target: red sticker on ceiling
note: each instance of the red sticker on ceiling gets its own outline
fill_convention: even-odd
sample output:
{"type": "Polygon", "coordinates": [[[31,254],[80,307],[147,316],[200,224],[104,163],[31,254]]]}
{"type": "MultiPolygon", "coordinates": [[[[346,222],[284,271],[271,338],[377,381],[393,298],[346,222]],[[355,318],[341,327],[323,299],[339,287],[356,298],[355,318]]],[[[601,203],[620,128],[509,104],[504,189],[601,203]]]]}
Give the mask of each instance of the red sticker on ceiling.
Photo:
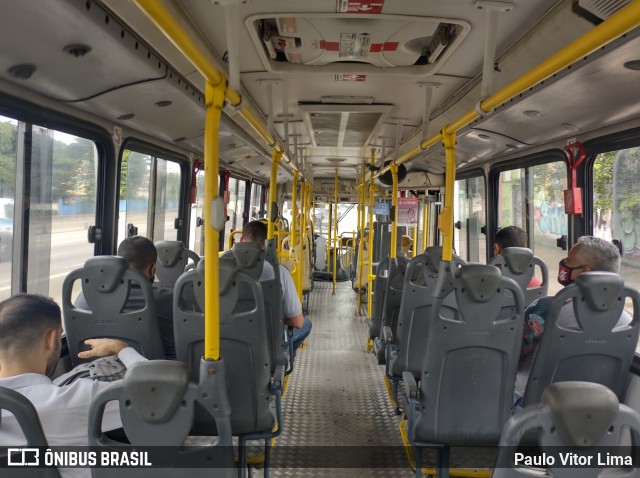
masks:
{"type": "Polygon", "coordinates": [[[366,75],[362,74],[336,74],[335,77],[335,81],[356,81],[360,82],[366,80],[366,75]]]}
{"type": "Polygon", "coordinates": [[[381,14],[384,3],[384,0],[336,0],[336,13],[352,13],[381,14]]]}

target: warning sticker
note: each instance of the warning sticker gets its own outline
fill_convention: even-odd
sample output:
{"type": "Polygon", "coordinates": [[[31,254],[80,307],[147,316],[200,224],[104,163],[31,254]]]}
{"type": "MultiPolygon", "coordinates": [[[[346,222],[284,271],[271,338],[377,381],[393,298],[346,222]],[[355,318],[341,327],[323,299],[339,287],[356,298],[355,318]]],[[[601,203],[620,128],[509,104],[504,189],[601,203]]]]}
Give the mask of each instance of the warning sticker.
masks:
{"type": "Polygon", "coordinates": [[[374,14],[381,14],[384,4],[384,0],[336,0],[336,13],[351,13],[374,14]]]}
{"type": "Polygon", "coordinates": [[[289,17],[285,18],[279,18],[279,29],[281,34],[293,34],[297,33],[297,26],[295,17],[289,17]]]}
{"type": "Polygon", "coordinates": [[[362,74],[336,74],[335,77],[335,81],[365,81],[366,79],[366,75],[362,74]]]}
{"type": "Polygon", "coordinates": [[[371,46],[371,35],[367,33],[341,33],[340,38],[340,42],[339,57],[342,58],[349,57],[361,59],[367,57],[371,46]]]}

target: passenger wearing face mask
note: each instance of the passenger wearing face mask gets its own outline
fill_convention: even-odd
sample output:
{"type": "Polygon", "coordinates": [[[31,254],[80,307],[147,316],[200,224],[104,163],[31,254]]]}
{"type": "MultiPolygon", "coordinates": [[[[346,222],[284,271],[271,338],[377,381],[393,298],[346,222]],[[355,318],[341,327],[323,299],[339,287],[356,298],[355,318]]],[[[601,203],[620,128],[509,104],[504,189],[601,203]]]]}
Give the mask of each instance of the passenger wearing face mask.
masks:
{"type": "MultiPolygon", "coordinates": [[[[155,308],[166,359],[176,359],[173,328],[173,288],[159,287],[154,284],[157,256],[157,251],[152,241],[142,236],[131,236],[122,241],[118,248],[117,255],[126,259],[130,268],[138,270],[152,282],[155,301],[155,308]]],[[[135,283],[130,286],[128,297],[122,312],[142,309],[146,306],[142,289],[135,283]]],[[[90,310],[82,291],[75,301],[74,306],[81,309],[90,310]]]]}
{"type": "MultiPolygon", "coordinates": [[[[577,276],[585,272],[594,271],[600,271],[618,273],[620,268],[621,258],[618,248],[612,243],[593,236],[582,236],[569,252],[566,258],[560,261],[557,281],[562,285],[566,286],[574,282],[577,276]]],[[[518,371],[516,377],[514,396],[514,409],[518,408],[524,393],[535,354],[536,349],[541,340],[545,326],[545,322],[553,297],[544,297],[533,302],[525,309],[523,336],[518,371]]],[[[558,317],[558,324],[567,327],[577,326],[572,304],[569,300],[561,310],[558,317]]],[[[624,310],[616,327],[620,327],[631,323],[632,317],[624,310]]]]}

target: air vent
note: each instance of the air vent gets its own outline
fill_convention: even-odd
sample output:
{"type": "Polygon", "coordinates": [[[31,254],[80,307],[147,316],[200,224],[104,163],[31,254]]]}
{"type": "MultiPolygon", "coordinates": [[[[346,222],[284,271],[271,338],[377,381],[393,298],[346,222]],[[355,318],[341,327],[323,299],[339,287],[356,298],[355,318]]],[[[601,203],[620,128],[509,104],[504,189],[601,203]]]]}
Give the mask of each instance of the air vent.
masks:
{"type": "Polygon", "coordinates": [[[631,3],[631,0],[574,0],[574,9],[576,13],[580,14],[591,21],[597,24],[605,20],[625,6],[631,3]]]}

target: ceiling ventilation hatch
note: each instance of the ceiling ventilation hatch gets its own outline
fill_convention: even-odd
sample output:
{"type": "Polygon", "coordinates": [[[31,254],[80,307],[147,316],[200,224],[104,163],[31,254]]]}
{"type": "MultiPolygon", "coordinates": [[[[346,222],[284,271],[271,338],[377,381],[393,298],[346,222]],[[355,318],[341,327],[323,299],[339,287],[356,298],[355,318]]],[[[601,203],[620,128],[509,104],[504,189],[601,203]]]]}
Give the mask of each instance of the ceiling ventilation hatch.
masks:
{"type": "Polygon", "coordinates": [[[337,105],[315,104],[299,104],[300,108],[303,112],[303,118],[313,145],[317,147],[363,148],[375,137],[375,133],[391,110],[393,105],[376,104],[372,105],[337,105]]]}
{"type": "Polygon", "coordinates": [[[251,16],[246,21],[247,28],[266,68],[272,72],[316,71],[319,66],[325,71],[340,73],[361,72],[381,72],[392,68],[394,73],[423,75],[434,73],[448,58],[468,33],[470,26],[466,21],[440,18],[387,15],[312,14],[283,14],[278,16],[268,15],[251,16]]]}

